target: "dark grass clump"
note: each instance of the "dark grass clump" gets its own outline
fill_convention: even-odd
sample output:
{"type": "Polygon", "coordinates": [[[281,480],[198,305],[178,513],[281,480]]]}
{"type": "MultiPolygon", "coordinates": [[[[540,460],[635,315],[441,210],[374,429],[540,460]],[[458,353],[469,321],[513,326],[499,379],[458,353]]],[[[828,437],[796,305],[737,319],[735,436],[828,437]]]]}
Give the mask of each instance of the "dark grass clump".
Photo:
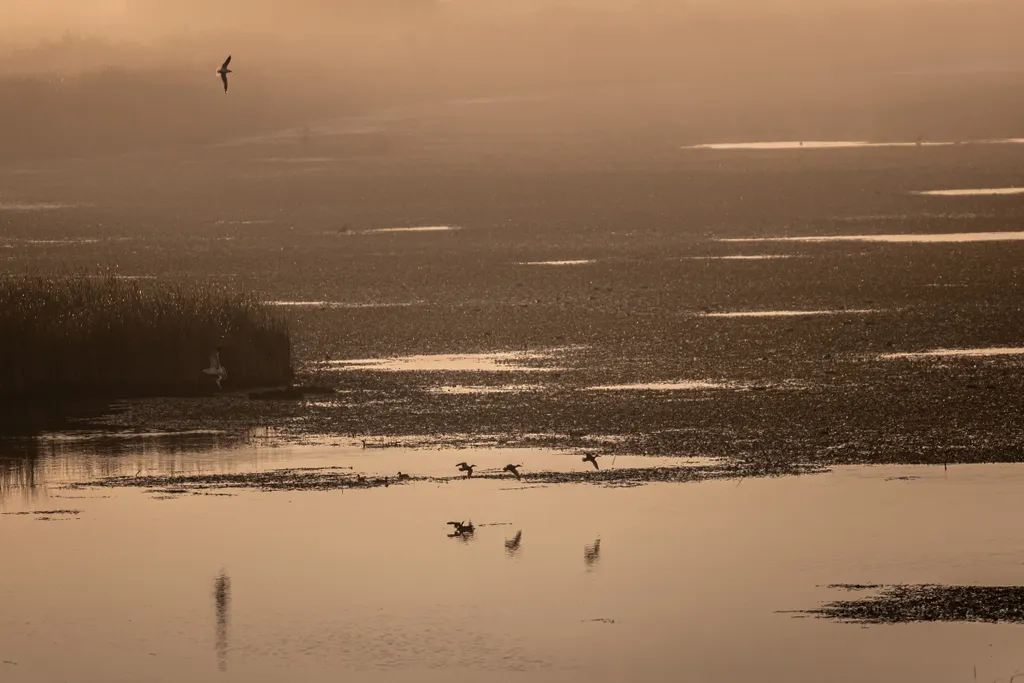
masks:
{"type": "Polygon", "coordinates": [[[221,360],[229,373],[224,388],[286,383],[290,379],[291,347],[287,324],[254,296],[207,284],[173,284],[123,279],[110,275],[91,276],[81,272],[50,275],[29,275],[0,279],[0,398],[124,396],[195,393],[200,387],[201,373],[214,347],[222,346],[221,360]]]}
{"type": "MultiPolygon", "coordinates": [[[[416,482],[451,483],[465,482],[468,486],[481,479],[507,480],[519,484],[507,474],[486,473],[467,478],[461,475],[444,477],[414,476],[400,481],[392,476],[367,476],[339,467],[319,468],[293,468],[245,473],[154,476],[124,476],[103,478],[91,482],[68,485],[73,489],[92,487],[131,487],[146,488],[152,492],[177,494],[215,489],[243,488],[267,491],[332,490],[388,487],[416,482]]],[[[638,486],[654,483],[694,483],[708,480],[801,475],[822,472],[820,468],[800,465],[782,468],[768,468],[726,464],[721,466],[633,468],[626,469],[574,472],[537,472],[523,474],[521,481],[528,484],[552,485],[563,484],[594,484],[606,486],[638,486]]]]}
{"type": "Polygon", "coordinates": [[[929,584],[919,585],[867,586],[838,584],[829,587],[850,590],[879,590],[879,594],[859,599],[829,602],[819,609],[804,611],[800,613],[850,623],[873,624],[889,624],[919,622],[990,622],[1024,623],[1024,586],[950,586],[929,584]]]}

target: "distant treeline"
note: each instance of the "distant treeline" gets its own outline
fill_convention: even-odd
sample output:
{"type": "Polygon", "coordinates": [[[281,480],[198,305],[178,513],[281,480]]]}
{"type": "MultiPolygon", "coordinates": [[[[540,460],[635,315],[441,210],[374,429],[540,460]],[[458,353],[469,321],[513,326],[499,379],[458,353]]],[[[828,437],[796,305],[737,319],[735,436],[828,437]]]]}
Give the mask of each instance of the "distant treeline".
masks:
{"type": "Polygon", "coordinates": [[[122,279],[109,275],[91,276],[80,272],[49,276],[35,275],[3,278],[0,285],[0,399],[31,397],[52,399],[175,394],[189,394],[201,391],[201,369],[208,367],[211,351],[221,345],[221,361],[229,372],[224,388],[282,384],[290,381],[291,347],[287,324],[253,296],[206,285],[177,285],[122,279]]]}

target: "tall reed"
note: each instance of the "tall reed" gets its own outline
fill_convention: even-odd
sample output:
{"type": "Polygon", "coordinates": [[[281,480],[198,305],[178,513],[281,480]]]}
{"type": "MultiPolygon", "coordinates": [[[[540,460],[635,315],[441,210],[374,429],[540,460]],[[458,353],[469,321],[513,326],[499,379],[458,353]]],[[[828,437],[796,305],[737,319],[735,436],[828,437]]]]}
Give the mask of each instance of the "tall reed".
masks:
{"type": "Polygon", "coordinates": [[[210,284],[172,284],[120,278],[109,274],[94,276],[79,271],[52,275],[25,275],[0,279],[0,396],[7,398],[26,396],[154,395],[164,393],[189,393],[200,388],[200,374],[215,347],[222,346],[221,359],[229,374],[224,388],[283,383],[290,379],[290,339],[286,322],[255,297],[210,284]]]}

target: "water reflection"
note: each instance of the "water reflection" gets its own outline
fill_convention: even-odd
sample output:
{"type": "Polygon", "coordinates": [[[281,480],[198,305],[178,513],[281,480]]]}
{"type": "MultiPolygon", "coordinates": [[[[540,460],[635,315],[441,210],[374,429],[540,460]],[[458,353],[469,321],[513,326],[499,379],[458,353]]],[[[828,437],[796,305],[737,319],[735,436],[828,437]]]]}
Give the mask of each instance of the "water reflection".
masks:
{"type": "MultiPolygon", "coordinates": [[[[118,491],[110,499],[89,501],[81,523],[37,524],[26,517],[0,516],[5,558],[0,589],[0,658],[19,663],[0,672],[3,682],[100,681],[243,681],[247,683],[363,681],[513,681],[605,683],[672,679],[665,672],[688,671],[693,681],[802,681],[836,669],[849,681],[969,680],[976,661],[979,681],[1005,680],[1020,663],[1020,627],[951,624],[862,630],[815,619],[791,619],[779,610],[813,607],[833,598],[830,583],[999,586],[1019,584],[1022,534],[1017,522],[1024,465],[960,465],[945,475],[938,467],[839,467],[830,475],[680,485],[657,484],[645,488],[547,486],[506,488],[507,480],[484,479],[460,486],[412,486],[366,494],[338,493],[248,494],[239,498],[190,496],[174,504],[153,503],[142,491],[118,491]],[[478,541],[454,549],[440,530],[466,510],[478,521],[512,521],[506,530],[482,526],[478,541]],[[259,595],[259,608],[234,612],[227,581],[215,581],[220,567],[245,568],[242,593],[259,595]],[[526,527],[531,530],[531,550],[511,560],[496,546],[526,527]],[[598,531],[616,550],[610,565],[599,560],[598,531]],[[588,572],[580,576],[578,540],[593,544],[583,551],[588,572]],[[219,653],[231,652],[229,671],[217,672],[219,653]]],[[[484,468],[520,459],[507,451],[472,456],[484,468]]],[[[450,470],[452,454],[440,453],[427,469],[450,470]]],[[[351,457],[373,461],[388,454],[353,448],[351,457]]],[[[527,466],[541,465],[540,455],[523,454],[527,466]]],[[[397,463],[378,465],[393,474],[397,463]]]]}
{"type": "Polygon", "coordinates": [[[600,558],[601,539],[597,538],[593,543],[584,547],[584,560],[587,567],[588,571],[592,571],[600,558]]]}
{"type": "Polygon", "coordinates": [[[227,670],[228,630],[229,611],[231,597],[230,593],[231,587],[230,577],[223,571],[214,579],[214,597],[216,620],[216,629],[215,648],[217,655],[219,670],[223,672],[227,670]]]}
{"type": "Polygon", "coordinates": [[[505,540],[505,550],[510,558],[515,558],[518,554],[520,550],[522,535],[522,530],[519,530],[512,539],[505,540]]]}
{"type": "Polygon", "coordinates": [[[45,491],[48,486],[74,481],[83,481],[117,475],[191,473],[231,471],[237,465],[230,456],[251,441],[248,433],[196,432],[181,433],[84,433],[46,434],[34,437],[0,438],[0,505],[17,493],[31,499],[45,491]]]}

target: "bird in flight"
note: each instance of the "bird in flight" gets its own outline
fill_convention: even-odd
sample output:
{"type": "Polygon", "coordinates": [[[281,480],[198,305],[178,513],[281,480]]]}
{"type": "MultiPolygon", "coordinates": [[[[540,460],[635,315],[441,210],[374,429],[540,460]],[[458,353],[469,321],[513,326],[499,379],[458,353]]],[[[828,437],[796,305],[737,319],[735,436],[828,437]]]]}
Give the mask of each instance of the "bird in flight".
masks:
{"type": "Polygon", "coordinates": [[[451,521],[446,524],[454,526],[453,535],[473,534],[475,528],[471,520],[468,524],[464,522],[451,521]]]}
{"type": "Polygon", "coordinates": [[[231,61],[231,56],[229,55],[222,65],[218,71],[221,77],[224,87],[224,91],[226,95],[228,88],[228,83],[227,74],[232,73],[228,66],[231,61]]]}
{"type": "Polygon", "coordinates": [[[520,475],[517,470],[517,468],[522,467],[521,463],[517,465],[509,464],[503,468],[503,470],[511,473],[517,480],[521,479],[520,475]]]}
{"type": "Polygon", "coordinates": [[[466,473],[467,477],[468,478],[472,477],[473,470],[476,465],[469,465],[465,462],[457,463],[457,468],[461,471],[466,473]]]}
{"type": "Polygon", "coordinates": [[[589,462],[593,464],[595,469],[599,469],[597,458],[601,456],[595,453],[585,453],[582,459],[583,462],[589,462]]]}

